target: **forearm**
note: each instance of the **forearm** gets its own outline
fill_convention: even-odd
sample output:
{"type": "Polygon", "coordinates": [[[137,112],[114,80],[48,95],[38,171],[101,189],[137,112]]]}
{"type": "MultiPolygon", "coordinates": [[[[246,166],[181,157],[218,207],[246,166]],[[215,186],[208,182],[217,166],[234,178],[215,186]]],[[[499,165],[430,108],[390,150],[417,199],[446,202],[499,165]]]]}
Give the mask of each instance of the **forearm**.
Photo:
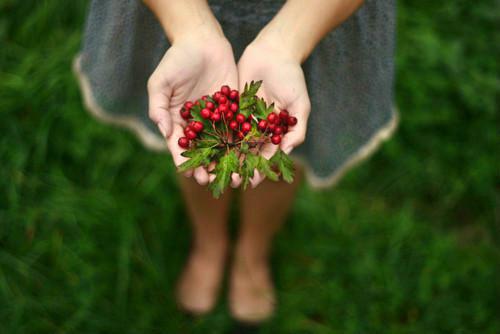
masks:
{"type": "Polygon", "coordinates": [[[183,35],[192,33],[213,34],[223,36],[222,30],[217,20],[214,16],[206,0],[143,0],[146,5],[151,9],[158,19],[171,43],[183,35]]]}
{"type": "Polygon", "coordinates": [[[363,0],[288,0],[279,12],[260,33],[257,39],[270,40],[284,48],[283,52],[288,52],[292,58],[302,62],[307,58],[314,48],[325,35],[349,17],[362,4],[363,0]]]}

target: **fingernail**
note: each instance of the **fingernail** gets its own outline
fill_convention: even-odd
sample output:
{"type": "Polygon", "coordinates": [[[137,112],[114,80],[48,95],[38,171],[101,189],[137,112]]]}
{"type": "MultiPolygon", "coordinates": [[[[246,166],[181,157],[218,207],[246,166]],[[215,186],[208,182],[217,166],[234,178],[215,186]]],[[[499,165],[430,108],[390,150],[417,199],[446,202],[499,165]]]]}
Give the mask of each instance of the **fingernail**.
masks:
{"type": "Polygon", "coordinates": [[[283,149],[282,148],[283,152],[285,152],[287,154],[288,154],[292,151],[293,147],[289,146],[287,147],[283,149]]]}
{"type": "Polygon", "coordinates": [[[158,127],[164,138],[168,137],[167,136],[167,133],[165,128],[163,124],[162,123],[158,123],[158,127]]]}

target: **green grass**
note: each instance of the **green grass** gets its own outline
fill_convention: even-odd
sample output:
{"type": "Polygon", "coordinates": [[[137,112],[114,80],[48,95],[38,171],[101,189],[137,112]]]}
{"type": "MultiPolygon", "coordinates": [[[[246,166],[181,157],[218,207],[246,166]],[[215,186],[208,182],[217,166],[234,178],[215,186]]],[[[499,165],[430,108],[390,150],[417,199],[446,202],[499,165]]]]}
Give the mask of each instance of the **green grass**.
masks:
{"type": "MultiPolygon", "coordinates": [[[[275,319],[261,328],[262,333],[500,333],[500,265],[498,195],[498,125],[499,67],[498,4],[492,0],[473,3],[462,1],[434,2],[400,1],[398,11],[397,102],[401,111],[401,125],[395,137],[367,162],[353,170],[336,188],[318,193],[302,186],[290,220],[276,241],[273,260],[280,305],[275,319]]],[[[81,1],[25,1],[1,0],[0,11],[0,333],[226,333],[233,328],[224,297],[213,314],[197,320],[188,319],[177,311],[171,292],[189,249],[189,228],[169,157],[146,151],[129,132],[100,124],[83,111],[79,91],[70,69],[73,55],[78,51],[87,2],[81,1]]]]}

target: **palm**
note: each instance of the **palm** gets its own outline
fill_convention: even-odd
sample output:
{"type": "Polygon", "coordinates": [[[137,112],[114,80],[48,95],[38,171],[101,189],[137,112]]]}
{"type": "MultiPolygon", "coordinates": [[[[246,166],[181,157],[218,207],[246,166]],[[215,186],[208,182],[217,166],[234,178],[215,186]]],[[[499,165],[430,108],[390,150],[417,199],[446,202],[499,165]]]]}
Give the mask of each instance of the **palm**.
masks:
{"type": "MultiPolygon", "coordinates": [[[[260,80],[264,81],[258,94],[268,102],[274,102],[278,110],[283,109],[287,109],[290,114],[298,118],[298,124],[286,134],[280,146],[287,154],[304,140],[306,126],[310,108],[310,104],[303,72],[299,63],[285,57],[275,48],[260,44],[255,43],[247,47],[238,64],[238,68],[240,87],[243,87],[245,82],[253,80],[260,80]]],[[[269,143],[262,148],[262,153],[264,157],[269,158],[277,151],[278,146],[269,143]]],[[[264,179],[258,172],[252,181],[254,187],[264,179]]]]}
{"type": "MultiPolygon", "coordinates": [[[[183,136],[183,128],[185,121],[180,116],[179,111],[185,101],[198,99],[202,96],[219,90],[221,86],[226,84],[232,87],[237,87],[237,71],[231,47],[225,39],[203,40],[191,40],[181,41],[169,49],[151,77],[149,86],[150,98],[150,116],[157,123],[166,119],[170,125],[167,138],[167,145],[177,166],[186,160],[181,154],[183,150],[177,144],[178,139],[183,136]],[[205,48],[208,44],[211,48],[205,48]]],[[[206,184],[209,179],[207,171],[201,167],[194,171],[195,179],[201,184],[206,184]]],[[[193,172],[187,172],[188,177],[193,172]]]]}

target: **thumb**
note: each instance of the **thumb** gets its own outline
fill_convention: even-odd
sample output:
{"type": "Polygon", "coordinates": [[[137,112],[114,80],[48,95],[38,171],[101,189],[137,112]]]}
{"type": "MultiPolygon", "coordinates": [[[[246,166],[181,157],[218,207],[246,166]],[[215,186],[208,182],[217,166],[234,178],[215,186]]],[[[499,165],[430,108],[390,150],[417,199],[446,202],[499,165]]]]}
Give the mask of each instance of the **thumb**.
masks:
{"type": "Polygon", "coordinates": [[[172,121],[171,116],[168,110],[170,102],[171,91],[170,87],[166,87],[158,85],[152,80],[148,81],[148,105],[149,103],[148,112],[149,118],[157,125],[163,137],[166,138],[170,137],[172,130],[172,121]]]}
{"type": "Polygon", "coordinates": [[[303,143],[306,137],[307,125],[308,119],[310,112],[310,99],[306,96],[290,106],[288,110],[291,116],[295,116],[298,120],[297,124],[290,128],[288,132],[284,137],[281,143],[281,148],[284,152],[288,154],[296,147],[303,143]]]}

